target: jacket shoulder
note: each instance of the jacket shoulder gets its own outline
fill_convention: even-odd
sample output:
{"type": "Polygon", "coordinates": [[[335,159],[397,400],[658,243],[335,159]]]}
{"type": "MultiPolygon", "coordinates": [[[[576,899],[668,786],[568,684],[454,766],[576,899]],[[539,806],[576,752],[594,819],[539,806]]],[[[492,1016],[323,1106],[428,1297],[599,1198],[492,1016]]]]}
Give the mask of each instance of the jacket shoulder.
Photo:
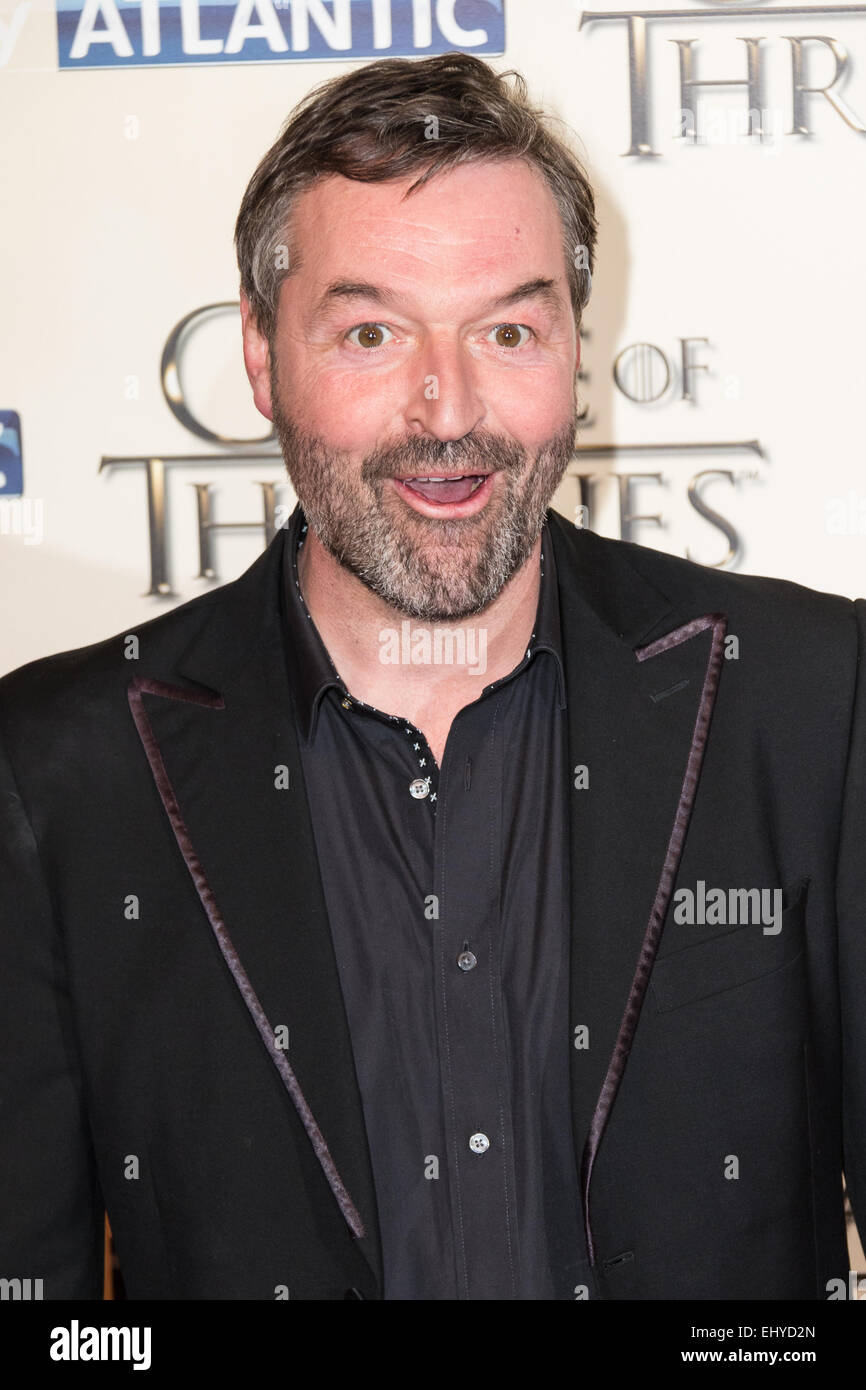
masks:
{"type": "Polygon", "coordinates": [[[100,641],[30,661],[0,678],[0,719],[13,720],[19,712],[38,719],[50,718],[63,707],[68,711],[69,700],[78,701],[100,691],[115,693],[118,688],[126,688],[138,662],[131,655],[130,637],[137,639],[138,652],[147,652],[148,665],[156,664],[160,669],[170,669],[197,632],[206,624],[230,585],[225,586],[195,597],[142,623],[131,625],[100,641]]]}
{"type": "Polygon", "coordinates": [[[725,613],[732,618],[755,621],[771,627],[805,624],[822,628],[829,624],[836,630],[850,630],[855,620],[854,601],[844,595],[812,588],[791,580],[718,569],[638,543],[610,538],[576,527],[566,519],[557,517],[562,522],[561,533],[571,546],[580,546],[584,551],[584,565],[589,568],[610,566],[634,572],[668,597],[676,609],[725,613]]]}

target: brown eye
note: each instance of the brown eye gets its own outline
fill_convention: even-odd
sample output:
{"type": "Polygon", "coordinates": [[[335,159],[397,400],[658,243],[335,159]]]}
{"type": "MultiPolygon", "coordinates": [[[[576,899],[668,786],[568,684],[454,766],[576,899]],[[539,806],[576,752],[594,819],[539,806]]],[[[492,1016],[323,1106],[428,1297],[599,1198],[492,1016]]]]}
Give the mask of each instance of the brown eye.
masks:
{"type": "Polygon", "coordinates": [[[352,340],[352,334],[358,333],[357,342],[359,346],[369,349],[375,349],[383,346],[386,340],[383,335],[387,330],[384,325],[373,323],[365,323],[352,329],[347,336],[352,340]]]}
{"type": "Polygon", "coordinates": [[[496,345],[507,348],[514,347],[519,347],[523,345],[520,338],[521,331],[524,326],[516,324],[502,324],[493,330],[496,336],[496,345]]]}

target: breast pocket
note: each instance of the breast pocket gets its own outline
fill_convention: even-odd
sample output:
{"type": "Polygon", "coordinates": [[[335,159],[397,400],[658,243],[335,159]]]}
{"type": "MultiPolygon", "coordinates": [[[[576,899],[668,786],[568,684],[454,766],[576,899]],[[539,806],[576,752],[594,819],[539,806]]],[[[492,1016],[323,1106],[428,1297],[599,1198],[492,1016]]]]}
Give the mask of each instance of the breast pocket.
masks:
{"type": "Polygon", "coordinates": [[[657,960],[652,971],[650,990],[658,1013],[668,1012],[684,1005],[714,996],[785,968],[801,956],[805,946],[805,912],[809,878],[802,878],[783,892],[783,907],[779,931],[766,935],[760,923],[729,928],[713,938],[677,949],[657,960]]]}

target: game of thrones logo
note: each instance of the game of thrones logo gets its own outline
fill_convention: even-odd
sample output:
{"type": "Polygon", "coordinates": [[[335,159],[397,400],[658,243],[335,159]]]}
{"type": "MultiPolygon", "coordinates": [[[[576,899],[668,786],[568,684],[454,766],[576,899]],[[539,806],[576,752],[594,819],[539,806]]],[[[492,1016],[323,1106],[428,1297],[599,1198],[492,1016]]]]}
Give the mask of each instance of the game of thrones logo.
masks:
{"type": "MultiPolygon", "coordinates": [[[[192,333],[219,314],[238,313],[238,302],[230,301],[203,306],[186,315],[172,330],[163,349],[160,371],[164,399],[175,418],[192,436],[212,448],[207,452],[169,453],[146,450],[134,455],[101,457],[100,471],[123,467],[143,471],[149,529],[150,585],[145,594],[177,598],[171,582],[168,548],[169,479],[173,468],[195,466],[204,470],[261,467],[262,463],[282,461],[273,431],[257,439],[231,438],[208,427],[192,412],[185,393],[182,374],[183,355],[192,333]]],[[[637,523],[662,526],[661,513],[640,514],[635,511],[635,489],[641,484],[665,484],[663,471],[634,470],[609,472],[589,463],[590,457],[694,454],[763,455],[758,439],[655,443],[577,443],[567,473],[575,488],[575,503],[570,520],[592,528],[599,491],[614,488],[621,538],[633,540],[637,523]]],[[[695,374],[707,370],[707,363],[695,360],[695,352],[710,341],[704,337],[679,338],[679,354],[676,360],[657,345],[644,342],[627,345],[619,353],[612,367],[613,388],[637,404],[651,404],[665,397],[693,401],[695,374]]],[[[287,521],[290,509],[277,501],[277,482],[258,480],[260,519],[214,520],[212,481],[195,482],[199,560],[198,579],[217,581],[214,542],[218,531],[259,528],[265,546],[287,521]]],[[[731,486],[756,479],[755,468],[715,466],[699,469],[685,483],[689,506],[725,538],[725,547],[712,564],[717,567],[733,565],[741,552],[741,541],[732,523],[706,502],[700,491],[712,479],[724,479],[731,486]]],[[[580,411],[581,430],[592,429],[591,402],[580,411]]],[[[582,330],[582,338],[591,341],[590,331],[582,330]]],[[[588,379],[582,366],[578,381],[588,379]]]]}

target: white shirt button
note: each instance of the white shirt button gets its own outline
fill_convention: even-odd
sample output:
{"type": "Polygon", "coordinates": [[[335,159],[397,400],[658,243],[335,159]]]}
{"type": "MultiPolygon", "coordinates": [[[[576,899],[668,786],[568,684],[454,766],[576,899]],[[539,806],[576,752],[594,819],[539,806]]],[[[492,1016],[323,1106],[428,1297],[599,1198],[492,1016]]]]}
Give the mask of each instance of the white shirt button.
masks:
{"type": "Polygon", "coordinates": [[[469,950],[465,950],[460,953],[457,958],[457,964],[462,971],[467,972],[475,968],[477,964],[477,958],[473,952],[469,950]]]}
{"type": "Polygon", "coordinates": [[[409,787],[410,793],[413,798],[420,799],[427,797],[430,790],[430,779],[419,778],[412,781],[409,787]]]}
{"type": "Polygon", "coordinates": [[[470,1149],[475,1153],[482,1154],[488,1150],[490,1142],[487,1136],[483,1133],[477,1132],[470,1137],[469,1142],[470,1149]]]}

